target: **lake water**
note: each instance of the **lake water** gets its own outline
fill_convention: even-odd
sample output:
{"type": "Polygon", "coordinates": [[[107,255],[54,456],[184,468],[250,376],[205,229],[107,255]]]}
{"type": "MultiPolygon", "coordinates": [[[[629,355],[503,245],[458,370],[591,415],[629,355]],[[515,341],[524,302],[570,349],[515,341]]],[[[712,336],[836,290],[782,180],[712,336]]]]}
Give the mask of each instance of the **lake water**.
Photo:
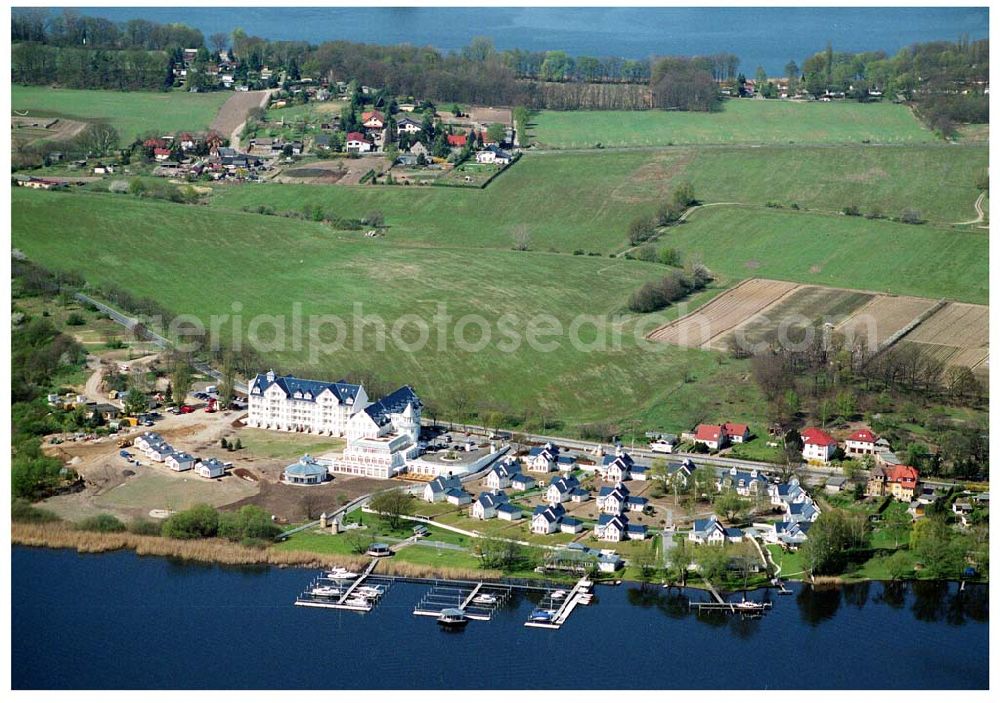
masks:
{"type": "Polygon", "coordinates": [[[291,603],[316,573],[305,569],[227,568],[137,556],[130,552],[80,556],[71,550],[12,549],[12,684],[14,688],[241,688],[264,689],[352,688],[567,688],[893,688],[918,689],[988,687],[988,588],[928,582],[906,586],[871,583],[820,592],[794,584],[795,595],[773,597],[774,609],[760,620],[691,615],[682,594],[633,586],[597,587],[594,605],[577,608],[561,631],[523,627],[533,602],[521,596],[489,622],[471,622],[463,633],[442,632],[433,619],[411,615],[428,585],[397,582],[371,614],[299,608],[291,603]]]}
{"type": "Polygon", "coordinates": [[[790,58],[800,63],[810,55],[823,50],[829,40],[837,51],[883,50],[890,53],[915,42],[957,39],[965,33],[972,39],[988,37],[988,8],[571,8],[364,8],[338,7],[275,8],[107,7],[78,9],[84,13],[120,21],[139,17],[160,22],[181,22],[199,28],[207,37],[216,32],[228,33],[239,26],[249,34],[277,40],[303,40],[316,43],[337,38],[369,43],[429,45],[447,51],[462,48],[474,36],[490,36],[499,49],[564,50],[574,55],[616,56],[643,58],[655,55],[688,55],[733,52],[742,58],[742,71],[753,74],[758,64],[774,75],[781,75],[790,58]]]}

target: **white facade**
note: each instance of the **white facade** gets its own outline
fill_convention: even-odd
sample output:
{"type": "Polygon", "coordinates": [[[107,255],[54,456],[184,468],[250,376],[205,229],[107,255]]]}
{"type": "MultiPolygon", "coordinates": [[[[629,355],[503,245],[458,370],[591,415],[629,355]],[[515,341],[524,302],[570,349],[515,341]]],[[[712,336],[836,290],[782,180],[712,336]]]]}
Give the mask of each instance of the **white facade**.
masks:
{"type": "Polygon", "coordinates": [[[294,431],[341,437],[346,435],[348,422],[355,415],[370,404],[363,386],[343,382],[335,383],[298,379],[292,376],[279,377],[271,371],[266,374],[260,374],[250,382],[248,389],[248,410],[247,425],[251,427],[284,431],[294,431]]]}

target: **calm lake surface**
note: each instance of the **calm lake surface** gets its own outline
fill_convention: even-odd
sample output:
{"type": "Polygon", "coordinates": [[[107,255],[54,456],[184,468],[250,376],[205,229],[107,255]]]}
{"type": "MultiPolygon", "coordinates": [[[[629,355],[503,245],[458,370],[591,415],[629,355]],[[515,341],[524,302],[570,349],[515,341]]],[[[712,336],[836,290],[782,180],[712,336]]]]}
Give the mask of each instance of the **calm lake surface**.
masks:
{"type": "Polygon", "coordinates": [[[688,611],[686,596],[701,600],[702,594],[651,589],[643,592],[636,586],[598,587],[594,605],[577,608],[561,631],[523,627],[533,602],[522,596],[488,622],[471,622],[463,633],[442,632],[432,618],[411,615],[428,585],[397,582],[370,614],[298,608],[291,602],[317,572],[303,569],[232,568],[186,563],[122,552],[82,556],[71,550],[12,549],[12,684],[14,688],[210,688],[292,689],[325,688],[683,688],[986,688],[988,684],[988,587],[926,582],[902,587],[875,583],[822,591],[794,585],[795,595],[773,597],[774,609],[761,620],[695,616],[688,611]]]}
{"type": "Polygon", "coordinates": [[[122,21],[139,17],[160,22],[181,22],[198,28],[207,36],[241,27],[249,34],[277,40],[300,40],[315,43],[337,39],[386,44],[407,43],[450,51],[466,46],[473,36],[490,36],[499,49],[564,50],[573,55],[616,56],[643,58],[653,55],[688,55],[733,52],[742,58],[742,70],[751,75],[759,64],[773,75],[781,75],[790,58],[799,63],[831,42],[836,51],[883,50],[891,54],[911,43],[936,40],[956,40],[965,33],[973,40],[988,37],[988,8],[554,8],[370,8],[332,7],[278,8],[106,7],[78,9],[82,13],[122,21]]]}

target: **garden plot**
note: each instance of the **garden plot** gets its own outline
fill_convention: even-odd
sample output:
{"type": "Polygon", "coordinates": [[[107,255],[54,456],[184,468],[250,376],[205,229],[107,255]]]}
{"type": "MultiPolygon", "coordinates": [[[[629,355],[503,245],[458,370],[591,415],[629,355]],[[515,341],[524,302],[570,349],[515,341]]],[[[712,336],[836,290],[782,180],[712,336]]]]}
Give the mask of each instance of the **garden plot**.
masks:
{"type": "Polygon", "coordinates": [[[932,299],[904,296],[876,296],[865,305],[857,309],[854,314],[843,320],[835,330],[855,345],[861,345],[869,349],[881,348],[884,344],[929,311],[936,304],[932,299]]]}
{"type": "Polygon", "coordinates": [[[986,373],[989,348],[989,309],[985,306],[961,303],[947,303],[901,339],[901,343],[916,345],[924,352],[930,353],[950,366],[966,366],[986,373]]]}

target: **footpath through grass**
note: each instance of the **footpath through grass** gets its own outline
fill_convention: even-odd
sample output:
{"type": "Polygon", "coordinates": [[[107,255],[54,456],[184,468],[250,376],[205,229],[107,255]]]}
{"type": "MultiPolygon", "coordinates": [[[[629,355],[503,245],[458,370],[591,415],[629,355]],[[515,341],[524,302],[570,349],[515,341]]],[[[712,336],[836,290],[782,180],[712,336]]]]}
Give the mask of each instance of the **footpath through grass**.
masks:
{"type": "Polygon", "coordinates": [[[57,89],[52,87],[11,85],[11,108],[21,113],[57,116],[87,120],[107,120],[118,130],[123,143],[150,132],[161,135],[172,134],[185,130],[200,131],[207,129],[221,106],[232,93],[225,92],[194,93],[177,91],[165,92],[121,92],[106,90],[57,89]]]}
{"type": "Polygon", "coordinates": [[[591,148],[599,143],[607,147],[659,146],[697,144],[798,144],[854,143],[907,144],[938,141],[938,137],[920,123],[907,107],[890,103],[862,104],[854,102],[820,103],[745,99],[725,101],[721,112],[709,113],[654,110],[644,111],[545,111],[535,114],[530,120],[529,140],[545,148],[591,148]]]}

